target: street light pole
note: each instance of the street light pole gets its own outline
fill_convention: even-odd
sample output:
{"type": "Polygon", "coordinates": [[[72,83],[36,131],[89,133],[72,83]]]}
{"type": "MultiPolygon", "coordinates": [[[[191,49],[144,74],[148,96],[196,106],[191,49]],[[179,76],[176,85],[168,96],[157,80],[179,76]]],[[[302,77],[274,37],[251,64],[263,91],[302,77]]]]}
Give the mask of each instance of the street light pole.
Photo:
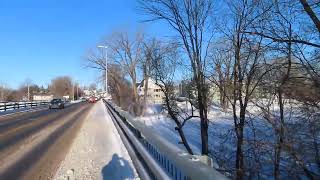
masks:
{"type": "Polygon", "coordinates": [[[107,73],[107,69],[108,65],[107,67],[108,57],[108,46],[98,46],[98,48],[104,48],[105,50],[105,88],[106,96],[108,96],[108,80],[107,73]]]}

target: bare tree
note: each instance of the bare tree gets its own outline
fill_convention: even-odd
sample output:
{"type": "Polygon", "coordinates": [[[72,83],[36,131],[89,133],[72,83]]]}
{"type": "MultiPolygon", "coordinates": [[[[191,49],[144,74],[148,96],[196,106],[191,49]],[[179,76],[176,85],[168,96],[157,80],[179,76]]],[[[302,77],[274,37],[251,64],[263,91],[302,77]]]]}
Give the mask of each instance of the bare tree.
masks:
{"type": "Polygon", "coordinates": [[[237,179],[243,179],[248,171],[245,166],[246,156],[245,151],[247,148],[245,136],[245,131],[248,127],[248,105],[251,99],[253,98],[259,84],[270,69],[263,66],[268,47],[265,43],[264,39],[260,37],[251,37],[244,33],[259,22],[255,20],[260,16],[264,16],[264,12],[256,11],[264,4],[259,1],[238,0],[227,3],[228,9],[226,15],[230,20],[222,31],[224,42],[231,45],[224,50],[230,55],[226,54],[227,57],[215,56],[216,60],[214,62],[215,70],[221,71],[222,66],[228,67],[229,72],[217,76],[216,80],[213,76],[213,82],[219,86],[222,86],[219,90],[224,90],[224,94],[231,105],[232,109],[235,135],[236,139],[235,166],[237,179]],[[222,87],[225,85],[218,82],[222,79],[230,79],[227,88],[222,87]],[[221,76],[226,76],[222,78],[221,76]]]}
{"type": "Polygon", "coordinates": [[[15,96],[17,96],[19,101],[24,100],[32,101],[33,100],[33,96],[38,93],[40,92],[40,88],[39,86],[35,84],[31,84],[29,81],[28,84],[25,83],[21,85],[17,91],[17,95],[15,96]]]}
{"type": "Polygon", "coordinates": [[[87,53],[85,59],[84,57],[85,63],[84,67],[89,68],[95,69],[99,71],[105,71],[106,69],[106,65],[105,56],[101,48],[97,49],[98,48],[92,48],[94,49],[89,49],[89,51],[87,53]]]}
{"type": "Polygon", "coordinates": [[[122,32],[118,33],[114,33],[111,38],[109,42],[108,41],[109,46],[113,52],[113,56],[112,57],[115,62],[122,66],[122,68],[129,76],[131,80],[132,87],[133,103],[133,111],[135,115],[140,115],[141,113],[140,101],[139,99],[137,87],[137,70],[139,62],[142,60],[143,52],[143,41],[144,37],[143,33],[136,33],[134,37],[130,36],[127,32],[122,32]]]}
{"type": "Polygon", "coordinates": [[[108,78],[109,82],[109,92],[112,97],[112,98],[117,105],[125,110],[128,110],[129,106],[128,106],[132,100],[133,96],[132,95],[131,85],[125,77],[125,74],[119,65],[115,64],[109,64],[108,78]]]}
{"type": "Polygon", "coordinates": [[[189,102],[191,105],[191,114],[188,110],[178,106],[177,102],[177,98],[174,89],[174,82],[173,82],[176,70],[177,70],[178,59],[179,59],[177,51],[177,44],[169,44],[167,45],[159,42],[158,41],[152,49],[152,54],[151,58],[152,66],[151,76],[155,79],[156,83],[160,88],[164,95],[164,106],[168,113],[171,119],[175,122],[176,126],[175,128],[180,136],[182,143],[190,154],[194,154],[186,138],[184,133],[183,128],[187,121],[193,118],[199,117],[194,114],[195,109],[190,101],[189,102]]]}
{"type": "MultiPolygon", "coordinates": [[[[320,33],[320,21],[315,12],[312,8],[312,5],[309,5],[311,4],[306,1],[308,0],[300,0],[300,2],[302,5],[305,11],[313,22],[319,33],[320,33]]],[[[320,2],[315,0],[314,2],[313,0],[313,4],[316,9],[317,7],[319,11],[319,6],[320,2]]]]}
{"type": "Polygon", "coordinates": [[[190,68],[193,74],[193,79],[196,81],[197,99],[199,107],[202,148],[202,154],[207,155],[208,153],[208,123],[207,112],[208,100],[207,96],[208,92],[205,75],[207,47],[210,42],[212,35],[210,31],[209,22],[212,12],[213,5],[212,0],[195,0],[197,1],[189,0],[159,0],[155,1],[143,0],[139,0],[141,10],[151,17],[150,21],[161,20],[166,21],[174,30],[179,36],[190,62],[190,68]]]}
{"type": "MultiPolygon", "coordinates": [[[[143,72],[143,73],[144,93],[142,105],[144,107],[146,106],[148,94],[149,78],[151,73],[152,59],[154,55],[154,51],[156,47],[158,44],[157,40],[153,38],[154,39],[149,40],[145,40],[143,48],[143,57],[140,63],[141,68],[143,72]]],[[[143,110],[142,114],[144,114],[144,109],[146,108],[142,108],[143,110]]]]}
{"type": "MultiPolygon", "coordinates": [[[[116,37],[112,37],[106,41],[109,46],[110,44],[111,51],[115,54],[109,58],[108,67],[108,74],[107,72],[108,80],[108,91],[112,97],[115,101],[115,103],[124,109],[128,110],[130,105],[134,99],[133,96],[133,92],[132,87],[136,84],[130,84],[125,77],[128,73],[128,66],[124,66],[122,60],[124,59],[119,59],[117,54],[120,50],[116,48],[124,48],[118,46],[116,47],[115,43],[119,40],[119,33],[116,37]]],[[[97,70],[97,71],[103,75],[99,78],[105,82],[105,77],[106,65],[105,56],[104,52],[100,49],[95,48],[90,50],[89,51],[85,59],[85,67],[97,70]]],[[[90,90],[97,90],[97,85],[95,84],[90,84],[90,90]]],[[[135,72],[131,73],[135,75],[135,72]]]]}
{"type": "MultiPolygon", "coordinates": [[[[271,85],[272,90],[268,92],[277,102],[279,109],[278,116],[273,115],[268,108],[260,106],[264,113],[264,118],[271,124],[274,129],[275,140],[274,153],[274,179],[281,179],[281,169],[280,165],[284,153],[290,154],[294,162],[298,162],[295,167],[299,167],[303,170],[302,172],[310,179],[314,179],[316,175],[308,168],[305,161],[301,157],[302,155],[294,148],[293,144],[297,141],[297,137],[290,139],[289,126],[290,117],[286,116],[286,106],[291,105],[286,102],[290,99],[306,101],[306,96],[302,96],[297,94],[299,86],[307,86],[312,89],[316,88],[309,85],[310,80],[314,82],[314,86],[317,86],[319,74],[317,72],[317,68],[308,59],[314,59],[311,57],[306,57],[304,54],[311,51],[315,48],[319,48],[318,44],[316,44],[314,40],[319,38],[311,38],[297,30],[301,28],[302,24],[306,26],[304,16],[300,12],[299,2],[282,0],[271,2],[267,13],[270,18],[267,21],[261,17],[259,21],[264,22],[254,27],[253,32],[243,31],[245,33],[262,37],[271,40],[274,45],[272,47],[274,55],[282,56],[284,57],[273,62],[274,69],[270,77],[275,77],[276,74],[278,78],[271,78],[271,82],[269,81],[265,83],[271,85]],[[308,51],[302,46],[309,46],[308,51]],[[300,63],[296,61],[300,59],[300,63]],[[294,56],[297,59],[293,60],[294,56]],[[298,75],[302,73],[303,71],[303,75],[298,75]]],[[[308,31],[308,34],[312,34],[309,28],[303,28],[304,31],[308,31]]],[[[304,4],[304,9],[308,8],[308,4],[304,4]]],[[[313,16],[312,12],[308,12],[309,16],[313,16]]],[[[307,2],[300,1],[302,4],[307,2]]],[[[313,147],[309,146],[309,150],[313,147]]],[[[318,101],[313,101],[313,104],[318,101]]]]}
{"type": "Polygon", "coordinates": [[[269,39],[275,42],[284,43],[289,43],[300,45],[304,45],[308,46],[312,48],[320,48],[319,39],[320,27],[320,23],[319,19],[316,14],[319,10],[319,2],[313,1],[313,3],[309,3],[305,0],[294,1],[290,0],[277,0],[275,1],[260,1],[262,2],[266,2],[270,5],[268,8],[268,14],[273,16],[270,22],[263,24],[263,26],[255,26],[255,28],[244,32],[249,34],[261,36],[265,38],[269,39]],[[296,30],[293,36],[289,39],[285,36],[278,35],[272,25],[278,20],[277,24],[281,23],[278,18],[276,18],[277,15],[283,18],[289,18],[288,15],[292,17],[294,16],[294,19],[292,19],[292,23],[293,31],[296,30]],[[287,9],[290,12],[286,12],[287,9]]]}
{"type": "Polygon", "coordinates": [[[219,91],[220,101],[220,105],[225,111],[229,106],[230,88],[232,84],[231,80],[232,66],[232,47],[228,44],[224,43],[225,39],[224,40],[218,41],[214,44],[218,44],[210,47],[210,52],[208,57],[210,58],[210,62],[212,63],[212,73],[209,78],[209,79],[214,85],[218,87],[219,91]]]}
{"type": "Polygon", "coordinates": [[[2,84],[1,83],[0,90],[0,97],[1,101],[5,101],[5,91],[6,89],[4,85],[2,84]]]}
{"type": "Polygon", "coordinates": [[[71,77],[66,76],[60,76],[62,77],[58,77],[52,80],[50,87],[50,92],[54,94],[54,95],[59,97],[66,96],[68,96],[67,95],[71,97],[72,93],[73,86],[71,77]]]}

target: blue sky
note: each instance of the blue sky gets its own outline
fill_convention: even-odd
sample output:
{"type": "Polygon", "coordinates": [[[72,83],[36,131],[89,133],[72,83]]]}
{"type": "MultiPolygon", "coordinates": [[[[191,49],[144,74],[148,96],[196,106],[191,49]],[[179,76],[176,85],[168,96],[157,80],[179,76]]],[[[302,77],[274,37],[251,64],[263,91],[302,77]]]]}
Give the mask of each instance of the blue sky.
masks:
{"type": "Polygon", "coordinates": [[[84,68],[84,57],[87,50],[95,46],[106,35],[116,29],[127,27],[134,28],[141,27],[152,34],[163,34],[162,29],[168,29],[155,24],[139,24],[143,18],[136,9],[136,4],[134,0],[88,0],[86,1],[76,0],[0,0],[0,83],[12,88],[16,88],[27,79],[31,79],[33,83],[46,86],[52,78],[63,75],[67,75],[78,81],[83,85],[89,84],[97,80],[98,74],[94,71],[84,68]]]}

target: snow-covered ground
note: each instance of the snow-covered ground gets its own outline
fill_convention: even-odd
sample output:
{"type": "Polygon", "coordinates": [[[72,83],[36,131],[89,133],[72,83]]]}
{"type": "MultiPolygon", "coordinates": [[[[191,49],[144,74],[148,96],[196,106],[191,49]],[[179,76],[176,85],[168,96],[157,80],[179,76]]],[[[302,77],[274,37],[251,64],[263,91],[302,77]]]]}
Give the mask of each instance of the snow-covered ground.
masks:
{"type": "MultiPolygon", "coordinates": [[[[209,137],[209,154],[217,164],[215,166],[220,169],[226,167],[232,169],[234,166],[234,161],[236,149],[236,142],[234,130],[232,110],[231,109],[224,111],[217,105],[213,104],[209,109],[208,115],[209,123],[209,127],[208,131],[209,137]]],[[[152,128],[160,135],[182,150],[186,149],[181,143],[180,137],[175,128],[176,126],[173,120],[169,118],[166,112],[161,109],[161,105],[153,105],[146,108],[146,114],[142,117],[136,117],[135,119],[143,122],[148,126],[152,128]]],[[[267,142],[273,142],[273,133],[269,123],[268,125],[260,119],[258,109],[253,106],[248,108],[248,128],[245,129],[245,137],[248,141],[256,138],[262,141],[267,142]],[[251,127],[255,127],[254,133],[251,127]]],[[[186,137],[192,149],[195,154],[201,154],[200,122],[198,118],[193,118],[187,122],[183,128],[186,137]]],[[[270,147],[263,147],[260,153],[264,154],[271,152],[270,147]]],[[[186,104],[177,104],[182,108],[186,108],[186,104]]],[[[265,162],[271,160],[267,157],[263,157],[265,162]]]]}
{"type": "Polygon", "coordinates": [[[98,101],[93,107],[87,117],[80,131],[74,141],[69,152],[57,172],[54,179],[59,180],[115,180],[136,179],[138,176],[128,153],[102,101],[98,101]]]}
{"type": "MultiPolygon", "coordinates": [[[[178,143],[182,140],[180,140],[180,136],[178,134],[175,130],[175,123],[168,117],[166,113],[162,112],[161,105],[152,105],[154,106],[149,106],[146,110],[145,116],[135,118],[135,120],[141,121],[151,128],[153,128],[155,131],[182,150],[185,150],[184,146],[178,143]]],[[[218,128],[209,128],[209,134],[224,134],[228,132],[232,128],[233,124],[232,117],[230,113],[226,113],[217,107],[213,106],[212,109],[208,115],[208,117],[210,120],[210,126],[214,125],[214,126],[218,128]]],[[[186,123],[183,129],[190,145],[193,150],[195,154],[201,154],[201,149],[200,134],[199,127],[200,129],[199,119],[192,119],[186,123]]],[[[210,138],[210,144],[218,143],[216,139],[210,138]]]]}
{"type": "MultiPolygon", "coordinates": [[[[231,172],[235,164],[236,140],[235,136],[232,111],[231,109],[224,111],[217,105],[212,105],[209,110],[208,115],[209,123],[209,127],[208,131],[209,135],[209,153],[213,160],[219,164],[219,169],[228,167],[231,172]]],[[[270,165],[273,159],[272,155],[273,151],[272,146],[274,142],[274,133],[271,125],[262,119],[261,111],[251,103],[248,107],[246,127],[244,133],[247,144],[246,146],[248,155],[252,158],[258,157],[260,162],[265,165],[260,168],[263,177],[272,177],[272,173],[273,169],[270,165]],[[255,142],[266,143],[255,149],[253,147],[255,142]]],[[[160,105],[153,105],[146,108],[146,114],[142,117],[136,117],[135,120],[144,122],[148,126],[154,129],[154,131],[182,150],[185,150],[184,146],[180,143],[180,137],[176,130],[174,121],[170,119],[165,111],[161,110],[160,105]]],[[[198,118],[193,118],[184,125],[183,129],[186,137],[195,154],[201,154],[200,122],[198,118]]],[[[257,165],[253,163],[246,165],[250,168],[255,169],[257,165]]],[[[292,113],[290,116],[289,110],[286,110],[285,116],[293,117],[292,113]]],[[[278,112],[278,106],[273,107],[273,112],[278,112]]],[[[290,118],[290,121],[294,121],[294,118],[290,118]]],[[[179,103],[180,108],[184,106],[179,103]]]]}

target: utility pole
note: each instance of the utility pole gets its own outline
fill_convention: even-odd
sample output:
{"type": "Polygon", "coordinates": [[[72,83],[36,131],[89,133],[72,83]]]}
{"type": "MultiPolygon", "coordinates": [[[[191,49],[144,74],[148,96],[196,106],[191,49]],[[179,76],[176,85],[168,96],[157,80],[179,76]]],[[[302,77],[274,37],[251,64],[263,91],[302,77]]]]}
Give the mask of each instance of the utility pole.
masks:
{"type": "Polygon", "coordinates": [[[105,94],[107,98],[108,94],[108,82],[107,73],[107,69],[108,65],[107,67],[108,55],[108,46],[98,46],[98,48],[104,48],[105,50],[105,94]]]}
{"type": "Polygon", "coordinates": [[[27,93],[29,103],[30,101],[30,84],[28,82],[27,86],[28,92],[27,91],[28,95],[27,93]]]}
{"type": "Polygon", "coordinates": [[[32,82],[28,77],[25,81],[25,85],[27,86],[27,99],[30,103],[30,85],[32,82]]]}

